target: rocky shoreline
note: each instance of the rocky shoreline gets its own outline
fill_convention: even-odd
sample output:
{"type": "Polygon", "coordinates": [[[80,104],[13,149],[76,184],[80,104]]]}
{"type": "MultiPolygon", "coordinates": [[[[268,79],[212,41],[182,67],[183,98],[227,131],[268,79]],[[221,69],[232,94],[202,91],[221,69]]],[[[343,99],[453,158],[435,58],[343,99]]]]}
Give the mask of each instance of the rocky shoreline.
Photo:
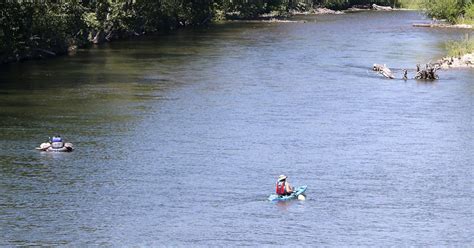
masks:
{"type": "Polygon", "coordinates": [[[339,14],[345,14],[345,11],[333,10],[326,8],[314,8],[307,11],[290,11],[291,15],[318,15],[339,14]]]}
{"type": "Polygon", "coordinates": [[[311,15],[340,15],[348,13],[360,12],[367,11],[385,11],[404,10],[402,9],[395,9],[389,6],[381,6],[374,4],[372,5],[355,5],[345,10],[334,10],[327,8],[323,7],[319,7],[311,8],[307,10],[293,10],[283,15],[279,13],[275,13],[265,14],[253,19],[230,18],[225,22],[276,22],[287,23],[304,22],[306,21],[291,20],[287,19],[292,16],[311,15]]]}
{"type": "Polygon", "coordinates": [[[316,7],[306,11],[293,11],[289,14],[296,15],[332,15],[330,14],[336,15],[348,13],[367,11],[389,11],[398,10],[400,9],[395,9],[389,6],[382,6],[374,4],[370,5],[355,5],[345,10],[334,10],[322,7],[316,7]]]}
{"type": "Polygon", "coordinates": [[[456,68],[474,68],[474,53],[469,53],[464,55],[456,57],[445,57],[441,59],[434,63],[433,64],[433,65],[445,70],[447,69],[456,68]]]}
{"type": "Polygon", "coordinates": [[[438,23],[415,23],[411,25],[414,27],[419,27],[438,28],[448,28],[465,29],[474,29],[474,26],[469,24],[456,24],[438,23]]]}

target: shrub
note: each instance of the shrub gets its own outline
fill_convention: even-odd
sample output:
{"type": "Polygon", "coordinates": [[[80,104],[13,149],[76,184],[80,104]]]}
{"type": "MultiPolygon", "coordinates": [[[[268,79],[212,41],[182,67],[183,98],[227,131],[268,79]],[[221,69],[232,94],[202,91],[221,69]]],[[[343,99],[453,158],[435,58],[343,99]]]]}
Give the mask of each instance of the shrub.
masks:
{"type": "Polygon", "coordinates": [[[455,23],[462,14],[464,10],[464,1],[460,0],[425,0],[424,5],[423,3],[425,9],[428,16],[438,19],[444,19],[451,23],[455,23]]]}
{"type": "Polygon", "coordinates": [[[471,37],[467,36],[461,40],[457,41],[450,41],[446,42],[446,47],[449,56],[460,56],[469,53],[474,53],[474,38],[469,38],[471,37]]]}
{"type": "Polygon", "coordinates": [[[469,22],[474,22],[474,3],[469,3],[471,4],[467,5],[466,6],[464,9],[465,14],[464,15],[465,19],[471,21],[469,22]]]}

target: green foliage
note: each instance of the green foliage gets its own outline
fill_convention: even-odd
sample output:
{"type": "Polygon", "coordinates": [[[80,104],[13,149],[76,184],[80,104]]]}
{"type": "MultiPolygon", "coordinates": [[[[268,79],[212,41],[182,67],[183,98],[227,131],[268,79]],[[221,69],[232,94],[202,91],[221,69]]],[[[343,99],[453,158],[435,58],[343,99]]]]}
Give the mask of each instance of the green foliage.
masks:
{"type": "Polygon", "coordinates": [[[456,23],[459,17],[464,14],[465,6],[471,3],[471,0],[424,0],[423,6],[426,10],[427,15],[434,18],[440,19],[444,19],[451,23],[456,23]]]}
{"type": "Polygon", "coordinates": [[[466,21],[466,22],[473,23],[474,23],[474,3],[470,3],[470,4],[465,6],[464,11],[464,17],[466,21]]]}
{"type": "Polygon", "coordinates": [[[350,5],[349,0],[326,0],[322,1],[317,1],[320,5],[326,7],[326,8],[335,9],[341,9],[346,8],[350,5]]]}
{"type": "Polygon", "coordinates": [[[457,41],[450,41],[446,42],[446,47],[449,56],[460,56],[469,53],[474,53],[474,39],[469,37],[468,35],[461,40],[457,41]]]}
{"type": "Polygon", "coordinates": [[[396,3],[398,7],[412,9],[420,9],[422,6],[423,0],[397,0],[396,3]]]}
{"type": "Polygon", "coordinates": [[[227,0],[218,1],[218,8],[222,9],[225,13],[235,17],[242,18],[254,18],[269,11],[267,7],[269,1],[257,0],[252,1],[242,0],[232,0],[234,1],[227,0]]]}
{"type": "Polygon", "coordinates": [[[82,7],[73,3],[68,3],[60,5],[47,3],[43,4],[26,2],[26,3],[9,2],[0,4],[0,28],[1,32],[0,41],[0,57],[11,56],[15,57],[22,54],[27,57],[33,56],[32,53],[39,50],[46,50],[58,53],[67,50],[69,43],[83,41],[84,37],[79,31],[86,27],[82,19],[82,7]]]}
{"type": "Polygon", "coordinates": [[[92,12],[84,12],[83,17],[83,19],[88,28],[94,30],[98,30],[101,26],[101,24],[98,19],[96,13],[92,12]]]}

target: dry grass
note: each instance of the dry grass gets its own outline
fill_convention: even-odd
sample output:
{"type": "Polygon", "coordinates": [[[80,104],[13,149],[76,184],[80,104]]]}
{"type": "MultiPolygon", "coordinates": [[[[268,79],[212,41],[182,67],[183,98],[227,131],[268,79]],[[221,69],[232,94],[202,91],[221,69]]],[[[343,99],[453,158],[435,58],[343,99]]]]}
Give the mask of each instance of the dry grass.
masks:
{"type": "Polygon", "coordinates": [[[449,56],[454,56],[452,57],[461,56],[470,53],[474,53],[474,38],[469,37],[469,35],[466,35],[462,40],[456,41],[447,41],[445,45],[449,56]]]}
{"type": "Polygon", "coordinates": [[[398,0],[397,2],[401,8],[412,9],[420,9],[422,8],[422,4],[423,0],[398,0]]]}

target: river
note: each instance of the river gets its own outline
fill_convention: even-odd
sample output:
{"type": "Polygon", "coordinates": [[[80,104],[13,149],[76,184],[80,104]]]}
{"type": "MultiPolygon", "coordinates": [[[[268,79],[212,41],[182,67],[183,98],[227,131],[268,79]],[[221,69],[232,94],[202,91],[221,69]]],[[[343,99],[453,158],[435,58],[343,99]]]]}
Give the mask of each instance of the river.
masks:
{"type": "Polygon", "coordinates": [[[458,30],[415,28],[410,25],[425,18],[418,12],[399,11],[386,13],[370,12],[341,15],[295,17],[306,22],[284,23],[229,23],[112,43],[77,51],[75,55],[8,65],[0,67],[0,246],[226,246],[249,245],[357,246],[376,245],[405,246],[474,246],[473,187],[473,70],[439,71],[440,80],[432,82],[383,78],[370,70],[373,63],[388,64],[400,78],[403,67],[413,69],[417,63],[426,63],[444,56],[444,40],[461,38],[468,31],[458,30]],[[267,201],[279,174],[286,174],[293,185],[308,185],[307,200],[275,205],[267,201]],[[77,148],[73,153],[41,153],[33,148],[58,133],[77,148]]]}

